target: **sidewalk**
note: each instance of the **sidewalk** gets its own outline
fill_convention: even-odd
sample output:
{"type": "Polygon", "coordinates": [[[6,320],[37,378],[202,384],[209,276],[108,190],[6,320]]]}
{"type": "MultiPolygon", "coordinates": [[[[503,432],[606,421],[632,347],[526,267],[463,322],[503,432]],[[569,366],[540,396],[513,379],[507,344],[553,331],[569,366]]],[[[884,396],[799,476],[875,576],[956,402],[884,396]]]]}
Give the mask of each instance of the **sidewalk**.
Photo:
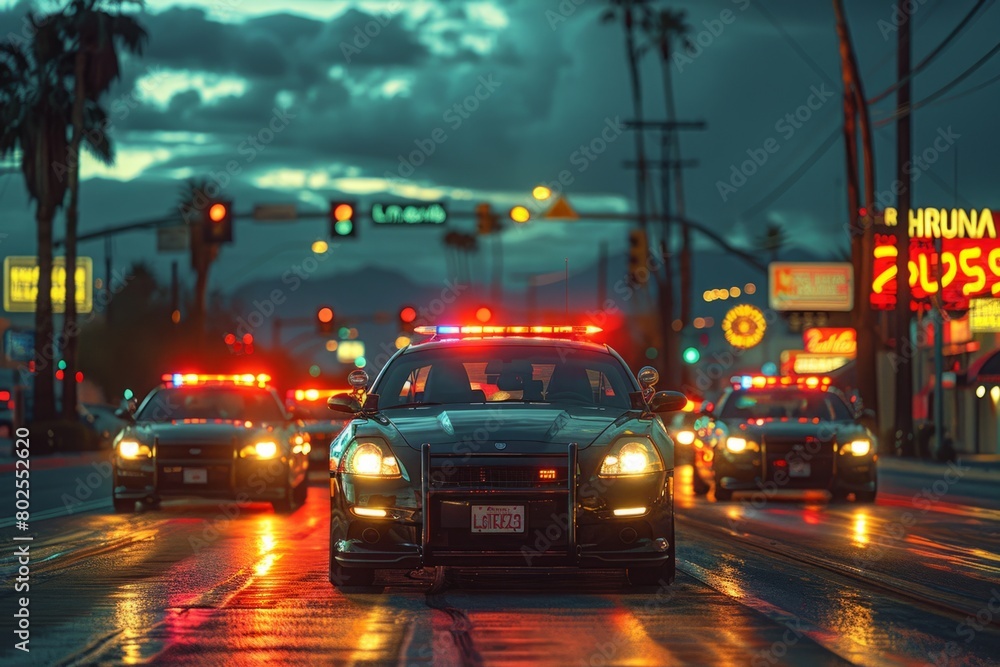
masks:
{"type": "Polygon", "coordinates": [[[879,456],[878,465],[881,469],[892,471],[938,477],[950,471],[961,470],[963,478],[982,481],[993,481],[1000,480],[1000,455],[983,455],[959,454],[957,462],[952,464],[917,459],[886,456],[879,456]]]}
{"type": "MultiPolygon", "coordinates": [[[[111,450],[87,452],[64,452],[46,456],[34,454],[29,457],[30,461],[29,470],[40,470],[89,465],[96,462],[110,460],[111,450]]],[[[15,471],[17,458],[11,456],[12,450],[8,443],[0,439],[0,474],[15,471]]]]}

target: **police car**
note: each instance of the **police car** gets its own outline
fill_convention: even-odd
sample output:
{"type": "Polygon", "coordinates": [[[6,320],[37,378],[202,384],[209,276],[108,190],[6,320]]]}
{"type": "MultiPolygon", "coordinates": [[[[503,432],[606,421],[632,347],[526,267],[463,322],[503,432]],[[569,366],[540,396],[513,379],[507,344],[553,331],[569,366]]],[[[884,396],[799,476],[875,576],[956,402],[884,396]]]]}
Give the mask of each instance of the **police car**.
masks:
{"type": "Polygon", "coordinates": [[[155,507],[164,497],[187,496],[270,502],[276,511],[289,511],[306,501],[309,444],[301,431],[303,424],[286,411],[274,390],[268,386],[268,375],[227,375],[171,374],[163,376],[163,384],[151,392],[136,409],[118,412],[129,421],[114,441],[113,503],[116,512],[132,512],[138,500],[155,507]]]}
{"type": "Polygon", "coordinates": [[[306,388],[289,389],[286,393],[286,407],[304,422],[304,431],[312,448],[309,454],[310,468],[326,470],[328,461],[329,444],[350,420],[350,416],[333,413],[328,409],[327,402],[331,396],[346,393],[350,393],[350,389],[323,389],[310,387],[306,388]]]}
{"type": "Polygon", "coordinates": [[[330,582],[339,587],[372,587],[376,569],[408,569],[429,566],[622,568],[635,586],[673,582],[675,567],[674,502],[674,446],[659,415],[683,408],[687,400],[680,392],[655,392],[656,371],[650,367],[640,370],[640,383],[613,348],[586,340],[596,326],[420,326],[415,331],[432,337],[397,351],[370,385],[364,371],[354,371],[349,381],[365,393],[363,402],[349,395],[330,398],[330,408],[354,418],[331,444],[330,582]]]}
{"type": "Polygon", "coordinates": [[[852,493],[856,502],[873,503],[877,493],[877,446],[874,434],[861,423],[865,415],[857,401],[853,401],[831,385],[830,377],[784,377],[740,376],[732,379],[732,384],[716,404],[704,404],[701,415],[695,423],[695,493],[705,493],[713,486],[716,500],[727,501],[738,491],[756,492],[789,489],[827,489],[834,500],[846,500],[852,493]]]}

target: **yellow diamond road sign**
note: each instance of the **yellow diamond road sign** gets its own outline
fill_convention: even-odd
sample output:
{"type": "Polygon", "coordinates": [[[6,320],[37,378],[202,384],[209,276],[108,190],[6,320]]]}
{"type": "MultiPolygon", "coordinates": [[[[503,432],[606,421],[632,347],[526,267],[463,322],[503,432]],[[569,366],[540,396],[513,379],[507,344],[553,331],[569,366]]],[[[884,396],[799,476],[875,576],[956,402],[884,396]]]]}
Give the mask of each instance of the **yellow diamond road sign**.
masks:
{"type": "Polygon", "coordinates": [[[578,220],[580,215],[572,208],[565,197],[560,196],[543,216],[548,219],[555,219],[578,220]]]}

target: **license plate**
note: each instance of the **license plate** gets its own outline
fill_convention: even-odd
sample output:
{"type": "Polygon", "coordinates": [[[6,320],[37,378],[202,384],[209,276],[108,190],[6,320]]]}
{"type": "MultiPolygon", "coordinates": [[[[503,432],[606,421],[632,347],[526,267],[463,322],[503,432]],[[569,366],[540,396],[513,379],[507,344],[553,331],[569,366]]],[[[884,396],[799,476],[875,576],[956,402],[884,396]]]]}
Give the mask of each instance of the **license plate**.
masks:
{"type": "Polygon", "coordinates": [[[789,477],[808,477],[811,473],[811,467],[809,463],[801,461],[789,461],[789,477]]]}
{"type": "Polygon", "coordinates": [[[207,484],[207,469],[201,468],[185,468],[183,471],[183,482],[186,484],[207,484]]]}
{"type": "Polygon", "coordinates": [[[471,533],[525,533],[524,506],[500,505],[473,505],[471,516],[471,533]]]}

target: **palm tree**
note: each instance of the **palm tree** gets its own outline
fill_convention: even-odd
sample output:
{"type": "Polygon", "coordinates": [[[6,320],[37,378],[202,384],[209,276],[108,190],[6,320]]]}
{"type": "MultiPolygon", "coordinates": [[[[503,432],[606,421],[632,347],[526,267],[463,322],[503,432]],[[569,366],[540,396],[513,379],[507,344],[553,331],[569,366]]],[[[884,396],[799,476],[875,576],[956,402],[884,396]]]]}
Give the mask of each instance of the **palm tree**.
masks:
{"type": "Polygon", "coordinates": [[[66,129],[69,123],[70,98],[59,74],[61,46],[57,25],[53,21],[29,15],[29,20],[36,31],[28,51],[12,40],[0,45],[0,157],[19,157],[29,199],[36,203],[36,223],[39,273],[35,315],[36,342],[35,347],[34,420],[51,420],[55,415],[52,302],[51,297],[53,258],[53,220],[56,210],[62,205],[67,187],[66,181],[58,176],[67,152],[66,129]]]}
{"type": "Polygon", "coordinates": [[[80,151],[86,125],[98,131],[87,133],[88,145],[98,158],[107,161],[111,161],[111,146],[105,130],[105,114],[98,102],[120,75],[119,59],[116,47],[119,43],[130,53],[141,54],[148,34],[135,19],[119,12],[123,3],[141,4],[141,0],[72,0],[63,12],[52,17],[58,22],[65,41],[67,67],[71,61],[73,86],[72,129],[68,154],[68,177],[69,201],[66,211],[66,263],[67,271],[63,358],[66,362],[63,389],[62,413],[65,419],[74,419],[76,408],[76,284],[74,279],[77,251],[76,244],[78,219],[80,151]],[[113,5],[116,10],[113,14],[101,6],[113,5]]]}
{"type": "Polygon", "coordinates": [[[643,121],[643,103],[639,61],[641,55],[637,47],[636,36],[636,29],[644,20],[648,12],[649,0],[607,0],[610,6],[601,14],[601,23],[607,23],[618,20],[620,13],[625,35],[626,54],[628,62],[634,116],[637,124],[635,134],[637,170],[636,180],[637,200],[637,208],[641,227],[646,228],[647,187],[647,178],[643,121]]]}

